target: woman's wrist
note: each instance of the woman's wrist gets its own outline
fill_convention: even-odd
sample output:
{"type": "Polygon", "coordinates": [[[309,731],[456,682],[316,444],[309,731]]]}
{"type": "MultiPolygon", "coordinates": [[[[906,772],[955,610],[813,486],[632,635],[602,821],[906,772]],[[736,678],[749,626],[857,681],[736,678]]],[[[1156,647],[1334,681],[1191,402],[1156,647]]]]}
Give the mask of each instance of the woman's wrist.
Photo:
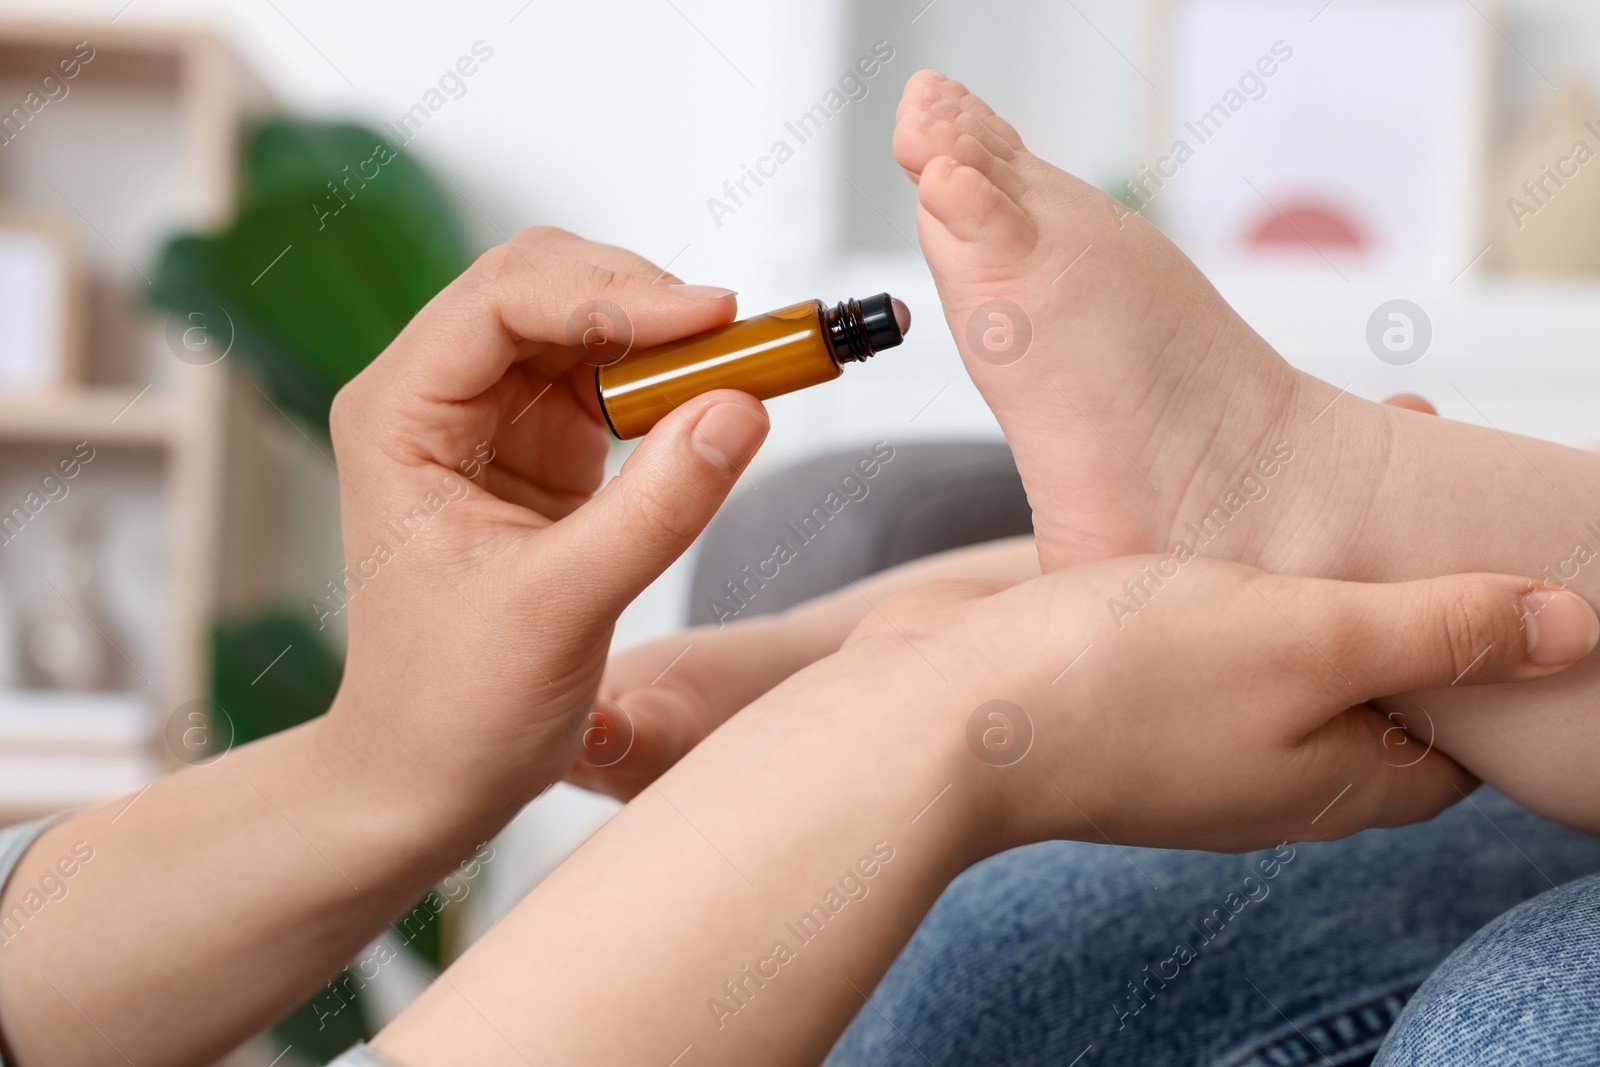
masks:
{"type": "Polygon", "coordinates": [[[439,752],[437,746],[383,727],[385,719],[375,700],[360,688],[344,685],[327,714],[305,725],[305,737],[296,740],[307,765],[316,768],[316,779],[326,784],[323,804],[331,809],[343,807],[359,819],[365,838],[374,844],[373,852],[386,854],[405,864],[444,870],[497,832],[553,777],[558,760],[546,760],[545,780],[534,782],[538,768],[527,768],[521,776],[488,767],[474,775],[471,758],[439,752]]]}
{"type": "Polygon", "coordinates": [[[1047,614],[1027,625],[1029,608],[1017,604],[1016,596],[980,598],[991,614],[938,621],[942,608],[962,599],[930,592],[925,613],[915,597],[887,605],[829,664],[855,659],[856,667],[840,674],[860,696],[875,693],[872,718],[860,726],[900,738],[945,775],[954,805],[952,846],[963,868],[996,853],[1042,840],[1105,840],[1088,813],[1103,805],[1104,782],[1072,776],[1070,766],[1053,761],[1050,754],[1086,748],[1093,738],[1073,739],[1074,730],[1093,728],[1091,720],[1074,712],[1077,702],[1094,699],[1093,673],[1063,671],[1076,661],[1067,650],[1078,637],[1052,633],[1059,624],[1047,614]],[[924,629],[918,619],[934,621],[924,629]]]}
{"type": "Polygon", "coordinates": [[[908,833],[936,829],[949,877],[993,853],[1021,844],[1008,811],[1007,768],[985,760],[969,744],[968,721],[987,698],[974,689],[973,681],[947,668],[942,673],[898,637],[879,643],[854,643],[815,665],[799,671],[729,725],[752,731],[780,739],[795,759],[814,761],[819,767],[797,769],[797,779],[859,792],[859,804],[876,808],[885,819],[901,819],[908,833]]]}

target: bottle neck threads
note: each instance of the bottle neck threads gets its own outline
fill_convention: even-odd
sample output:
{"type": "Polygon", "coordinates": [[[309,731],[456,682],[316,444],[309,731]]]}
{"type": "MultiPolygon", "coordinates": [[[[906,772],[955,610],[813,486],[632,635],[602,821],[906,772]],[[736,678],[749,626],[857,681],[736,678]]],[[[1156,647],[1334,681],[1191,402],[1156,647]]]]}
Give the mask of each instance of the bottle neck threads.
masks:
{"type": "Polygon", "coordinates": [[[875,355],[876,350],[869,338],[863,318],[861,302],[857,299],[850,299],[822,311],[822,318],[830,347],[835,358],[838,362],[864,361],[875,355]]]}

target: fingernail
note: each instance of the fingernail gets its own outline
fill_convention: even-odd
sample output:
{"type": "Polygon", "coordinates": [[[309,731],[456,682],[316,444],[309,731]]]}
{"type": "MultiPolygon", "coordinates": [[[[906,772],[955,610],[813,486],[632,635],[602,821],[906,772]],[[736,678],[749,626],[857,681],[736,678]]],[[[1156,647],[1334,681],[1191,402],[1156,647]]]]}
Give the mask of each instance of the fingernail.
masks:
{"type": "Polygon", "coordinates": [[[714,286],[678,283],[667,286],[670,291],[686,299],[703,300],[722,299],[736,295],[736,291],[714,286]]]}
{"type": "Polygon", "coordinates": [[[1523,623],[1527,633],[1526,651],[1530,663],[1541,666],[1556,666],[1574,663],[1583,658],[1600,642],[1600,620],[1584,599],[1568,589],[1537,590],[1522,597],[1523,623]]]}
{"type": "Polygon", "coordinates": [[[752,458],[767,433],[767,425],[758,415],[742,405],[729,403],[715,405],[702,415],[691,434],[691,443],[698,454],[724,472],[733,473],[742,469],[752,458]]]}

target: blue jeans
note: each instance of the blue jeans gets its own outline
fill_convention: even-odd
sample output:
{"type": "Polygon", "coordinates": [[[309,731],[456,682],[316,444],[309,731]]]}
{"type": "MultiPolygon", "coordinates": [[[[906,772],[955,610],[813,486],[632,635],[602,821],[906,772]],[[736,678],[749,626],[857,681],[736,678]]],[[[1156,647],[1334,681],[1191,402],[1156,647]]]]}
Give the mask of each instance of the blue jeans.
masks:
{"type": "Polygon", "coordinates": [[[1600,874],[1551,890],[1509,911],[1476,934],[1428,978],[1404,1012],[1376,1061],[1380,1067],[1407,1067],[1464,1062],[1466,1052],[1477,1067],[1513,1067],[1600,1063],[1600,874]]]}
{"type": "Polygon", "coordinates": [[[1238,856],[1051,842],[1002,854],[972,868],[949,887],[832,1052],[827,1067],[1018,1064],[1153,1067],[1343,1067],[1369,1063],[1383,1044],[1382,1066],[1600,1062],[1600,877],[1600,839],[1549,823],[1485,788],[1426,824],[1238,856]]]}

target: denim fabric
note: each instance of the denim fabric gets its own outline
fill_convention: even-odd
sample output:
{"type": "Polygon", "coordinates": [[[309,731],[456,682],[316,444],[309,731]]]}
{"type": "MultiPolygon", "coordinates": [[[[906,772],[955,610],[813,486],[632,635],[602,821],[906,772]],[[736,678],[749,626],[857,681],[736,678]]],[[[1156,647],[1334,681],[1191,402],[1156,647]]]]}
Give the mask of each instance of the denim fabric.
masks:
{"type": "Polygon", "coordinates": [[[1403,1013],[1377,1058],[1380,1067],[1512,1067],[1537,1067],[1600,1063],[1600,876],[1594,876],[1548,891],[1504,914],[1472,937],[1427,979],[1403,1013]]]}
{"type": "MultiPolygon", "coordinates": [[[[1238,856],[1051,842],[1005,853],[972,868],[949,887],[829,1056],[828,1067],[960,1065],[1136,1065],[1140,1067],[1340,1067],[1368,1063],[1414,992],[1453,950],[1496,917],[1547,888],[1600,870],[1600,840],[1535,817],[1494,792],[1484,789],[1426,824],[1367,832],[1339,842],[1294,845],[1291,857],[1269,851],[1238,856]]],[[[1485,984],[1499,971],[1519,967],[1511,958],[1496,962],[1485,984]]]]}

